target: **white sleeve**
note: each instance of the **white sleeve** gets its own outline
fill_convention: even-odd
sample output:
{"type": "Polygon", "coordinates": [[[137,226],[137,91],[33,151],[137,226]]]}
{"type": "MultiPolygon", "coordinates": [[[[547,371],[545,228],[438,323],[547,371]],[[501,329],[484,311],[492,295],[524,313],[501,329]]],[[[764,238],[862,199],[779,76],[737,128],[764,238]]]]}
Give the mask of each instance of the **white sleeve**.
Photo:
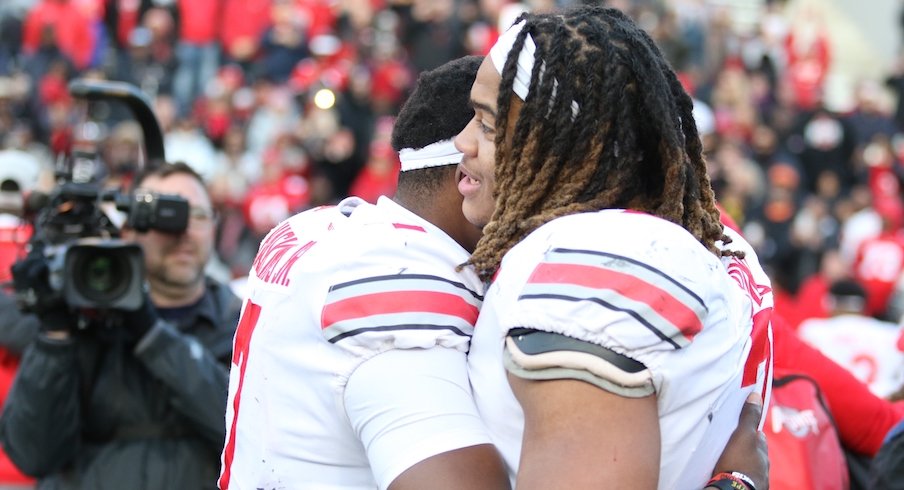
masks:
{"type": "Polygon", "coordinates": [[[360,365],[349,378],[344,395],[346,413],[368,456],[374,476],[381,489],[387,488],[392,481],[407,469],[428,458],[448,451],[491,442],[476,409],[467,375],[467,354],[454,349],[437,347],[429,349],[389,350],[373,357],[360,365]]]}

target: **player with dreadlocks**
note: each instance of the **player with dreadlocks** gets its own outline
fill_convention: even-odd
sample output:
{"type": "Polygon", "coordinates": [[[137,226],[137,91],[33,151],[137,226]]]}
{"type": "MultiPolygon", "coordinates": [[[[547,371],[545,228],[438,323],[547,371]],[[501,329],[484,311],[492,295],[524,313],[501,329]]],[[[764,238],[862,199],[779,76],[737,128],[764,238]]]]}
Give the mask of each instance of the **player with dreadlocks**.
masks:
{"type": "Polygon", "coordinates": [[[275,227],[262,242],[249,277],[247,299],[235,337],[227,413],[227,440],[223,453],[219,488],[273,488],[414,489],[507,488],[509,478],[478,416],[468,386],[466,353],[485,287],[472,271],[455,271],[479,239],[480,231],[463,218],[454,170],[461,157],[450,140],[470,119],[466,99],[481,58],[458,59],[421,75],[393,130],[392,142],[402,162],[395,198],[381,197],[375,205],[350,196],[337,205],[301,212],[275,227]]]}
{"type": "MultiPolygon", "coordinates": [[[[481,59],[468,56],[422,74],[398,118],[391,138],[402,164],[396,195],[371,205],[352,196],[336,206],[305,211],[279,225],[262,244],[249,281],[249,297],[236,335],[227,414],[228,430],[219,485],[221,489],[270,487],[374,489],[507,489],[508,475],[479,418],[468,387],[466,353],[484,285],[471,270],[454,271],[476,244],[481,231],[463,218],[455,168],[461,157],[450,141],[473,117],[466,101],[481,59]]],[[[742,413],[740,427],[716,469],[743,467],[760,479],[766,478],[764,445],[755,438],[759,407],[752,405],[742,413]]]]}
{"type": "MultiPolygon", "coordinates": [[[[722,252],[731,239],[722,231],[688,97],[652,40],[620,11],[598,7],[583,7],[557,14],[524,14],[497,42],[479,70],[470,95],[475,117],[454,141],[465,157],[459,166],[463,211],[471,222],[484,227],[484,235],[468,263],[482,278],[491,280],[469,353],[470,377],[479,409],[506,463],[516,470],[517,488],[701,488],[709,479],[709,472],[728,439],[747,394],[768,387],[768,316],[772,306],[768,280],[759,268],[746,267],[743,250],[722,252]]],[[[752,485],[741,476],[728,474],[712,484],[752,485]]]]}

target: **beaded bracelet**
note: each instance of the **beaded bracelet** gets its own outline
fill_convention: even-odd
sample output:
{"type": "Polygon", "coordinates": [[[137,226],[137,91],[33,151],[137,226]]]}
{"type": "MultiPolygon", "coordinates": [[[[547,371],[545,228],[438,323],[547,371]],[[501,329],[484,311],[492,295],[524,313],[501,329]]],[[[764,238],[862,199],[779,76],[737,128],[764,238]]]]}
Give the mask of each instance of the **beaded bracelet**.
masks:
{"type": "Polygon", "coordinates": [[[734,471],[735,472],[723,472],[716,475],[706,484],[706,488],[714,488],[720,490],[755,490],[755,487],[751,478],[744,474],[743,473],[734,471]]]}

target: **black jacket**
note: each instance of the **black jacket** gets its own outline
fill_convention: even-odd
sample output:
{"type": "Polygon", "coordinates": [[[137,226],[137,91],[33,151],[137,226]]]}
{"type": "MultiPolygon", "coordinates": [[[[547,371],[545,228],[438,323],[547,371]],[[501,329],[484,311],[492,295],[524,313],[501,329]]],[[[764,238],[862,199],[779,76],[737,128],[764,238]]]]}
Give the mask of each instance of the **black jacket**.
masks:
{"type": "Polygon", "coordinates": [[[136,343],[120,331],[84,331],[63,342],[40,337],[26,350],[0,420],[0,440],[12,461],[26,473],[39,478],[38,489],[192,489],[215,488],[225,433],[225,413],[232,340],[241,304],[226,286],[208,280],[206,294],[196,306],[185,311],[178,321],[160,321],[136,343]]]}

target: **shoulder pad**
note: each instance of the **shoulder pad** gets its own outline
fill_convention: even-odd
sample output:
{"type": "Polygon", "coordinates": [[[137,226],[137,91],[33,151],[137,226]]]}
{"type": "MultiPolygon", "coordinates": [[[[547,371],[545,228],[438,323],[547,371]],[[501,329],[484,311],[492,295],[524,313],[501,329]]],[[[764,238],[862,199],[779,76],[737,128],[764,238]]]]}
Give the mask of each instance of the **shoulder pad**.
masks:
{"type": "Polygon", "coordinates": [[[654,392],[651,373],[643,363],[600,345],[559,334],[525,328],[516,328],[509,331],[506,341],[505,364],[508,371],[514,375],[528,379],[546,380],[555,379],[576,379],[588,382],[618,395],[637,398],[647,396],[654,392]]]}

